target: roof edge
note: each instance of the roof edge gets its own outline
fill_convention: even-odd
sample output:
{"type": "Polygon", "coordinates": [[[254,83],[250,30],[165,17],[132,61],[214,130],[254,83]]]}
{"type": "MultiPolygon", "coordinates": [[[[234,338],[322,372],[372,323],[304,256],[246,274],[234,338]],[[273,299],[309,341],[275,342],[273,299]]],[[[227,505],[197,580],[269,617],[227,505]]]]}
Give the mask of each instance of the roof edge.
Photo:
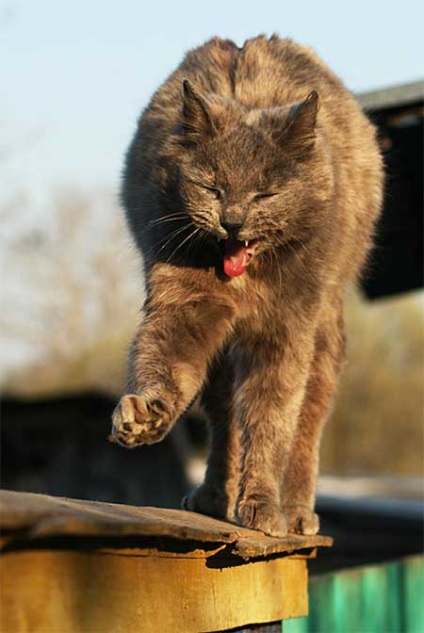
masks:
{"type": "Polygon", "coordinates": [[[361,105],[366,110],[374,110],[394,108],[403,106],[421,101],[424,101],[424,80],[404,84],[396,85],[381,89],[371,91],[355,95],[361,105]]]}

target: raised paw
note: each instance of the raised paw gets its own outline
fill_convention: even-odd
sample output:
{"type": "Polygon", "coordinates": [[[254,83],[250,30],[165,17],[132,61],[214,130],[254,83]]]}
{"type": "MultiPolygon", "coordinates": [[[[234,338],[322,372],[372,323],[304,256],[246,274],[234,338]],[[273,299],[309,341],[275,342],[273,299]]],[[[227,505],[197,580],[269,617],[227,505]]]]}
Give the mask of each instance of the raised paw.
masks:
{"type": "Polygon", "coordinates": [[[115,409],[112,416],[112,428],[111,439],[128,448],[133,448],[138,445],[151,444],[161,441],[169,431],[172,425],[175,415],[173,408],[166,400],[159,398],[147,398],[133,394],[129,394],[122,397],[115,409]]]}
{"type": "Polygon", "coordinates": [[[317,534],[320,526],[318,515],[306,505],[294,505],[292,506],[286,506],[283,508],[283,512],[286,518],[288,526],[288,530],[290,533],[299,534],[307,536],[311,536],[317,534]]]}
{"type": "Polygon", "coordinates": [[[206,484],[203,484],[191,492],[182,499],[182,507],[183,509],[223,519],[231,519],[227,516],[228,504],[228,500],[225,491],[217,487],[206,484]]]}
{"type": "Polygon", "coordinates": [[[286,536],[288,531],[286,521],[277,504],[266,501],[263,497],[255,496],[251,496],[243,499],[239,502],[237,512],[237,522],[244,527],[258,530],[268,535],[276,537],[282,537],[286,536]]]}

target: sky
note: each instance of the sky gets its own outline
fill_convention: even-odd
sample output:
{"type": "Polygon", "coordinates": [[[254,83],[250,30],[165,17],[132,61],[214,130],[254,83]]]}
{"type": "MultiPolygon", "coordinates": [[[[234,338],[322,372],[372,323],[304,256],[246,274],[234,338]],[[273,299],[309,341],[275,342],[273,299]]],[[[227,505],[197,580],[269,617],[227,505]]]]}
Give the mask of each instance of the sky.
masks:
{"type": "MultiPolygon", "coordinates": [[[[422,33],[424,6],[419,0],[354,0],[259,0],[255,1],[203,0],[0,0],[0,247],[0,267],[3,301],[15,332],[7,349],[1,339],[0,377],[11,368],[23,366],[22,359],[33,359],[47,353],[36,330],[27,327],[27,322],[45,327],[44,301],[49,292],[56,302],[48,313],[56,314],[62,330],[61,314],[67,314],[67,306],[61,304],[56,284],[49,281],[52,273],[84,279],[81,269],[102,244],[101,235],[109,235],[108,221],[115,216],[101,198],[89,193],[99,188],[118,192],[124,153],[135,130],[137,118],[153,93],[182,60],[185,52],[215,35],[231,38],[240,46],[246,39],[261,33],[287,36],[314,48],[350,89],[359,92],[422,79],[424,54],[422,33]],[[15,236],[23,235],[22,248],[27,251],[25,239],[37,237],[37,230],[54,232],[55,220],[60,222],[60,196],[67,202],[69,188],[78,194],[87,189],[97,212],[87,222],[96,221],[96,228],[88,230],[76,256],[73,251],[68,273],[48,255],[42,260],[44,286],[35,286],[32,274],[37,272],[37,261],[12,255],[15,236]]],[[[65,256],[74,247],[68,236],[60,235],[54,243],[60,256],[62,243],[65,256]]],[[[122,241],[116,247],[126,252],[128,245],[122,241]]]]}
{"type": "Polygon", "coordinates": [[[164,0],[74,0],[67,2],[52,0],[0,0],[0,161],[3,177],[0,186],[6,193],[23,191],[41,200],[55,187],[118,187],[124,152],[134,131],[137,118],[154,91],[180,62],[185,52],[214,35],[231,38],[240,46],[245,39],[261,33],[277,33],[313,47],[352,90],[360,92],[423,78],[423,44],[424,4],[416,0],[338,2],[334,0],[310,1],[258,0],[251,2],[164,0]]]}

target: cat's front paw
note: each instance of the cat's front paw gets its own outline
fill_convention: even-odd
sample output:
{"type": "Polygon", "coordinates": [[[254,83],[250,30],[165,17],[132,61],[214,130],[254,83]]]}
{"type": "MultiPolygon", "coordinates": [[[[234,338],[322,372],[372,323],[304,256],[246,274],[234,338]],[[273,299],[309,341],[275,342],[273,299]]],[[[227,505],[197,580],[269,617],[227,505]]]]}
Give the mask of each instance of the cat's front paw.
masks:
{"type": "Polygon", "coordinates": [[[122,397],[112,415],[112,431],[110,439],[128,448],[133,448],[138,445],[155,443],[161,441],[169,431],[175,416],[174,408],[166,400],[159,398],[146,398],[134,394],[130,394],[122,397]]]}
{"type": "Polygon", "coordinates": [[[289,505],[282,508],[287,521],[289,533],[299,534],[307,536],[316,535],[319,530],[320,524],[318,515],[306,505],[295,505],[291,506],[289,505]]]}
{"type": "Polygon", "coordinates": [[[242,498],[238,505],[237,514],[237,522],[244,527],[258,530],[270,536],[279,537],[283,537],[287,535],[288,531],[287,524],[284,517],[276,503],[266,501],[262,498],[255,496],[242,498]]]}
{"type": "Polygon", "coordinates": [[[206,484],[202,484],[183,498],[182,503],[182,507],[183,509],[223,519],[229,520],[232,518],[228,516],[228,500],[225,491],[217,488],[217,487],[206,484]]]}

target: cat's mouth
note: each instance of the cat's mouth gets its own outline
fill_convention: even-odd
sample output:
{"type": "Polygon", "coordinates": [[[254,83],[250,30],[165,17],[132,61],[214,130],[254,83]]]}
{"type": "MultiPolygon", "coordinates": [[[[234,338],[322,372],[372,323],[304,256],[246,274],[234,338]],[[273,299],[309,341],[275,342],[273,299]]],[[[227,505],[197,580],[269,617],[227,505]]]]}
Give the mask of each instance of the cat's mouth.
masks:
{"type": "Polygon", "coordinates": [[[238,240],[231,238],[220,241],[220,244],[223,255],[223,268],[226,275],[230,277],[235,277],[239,276],[245,272],[247,266],[254,255],[257,247],[258,240],[238,240]]]}

